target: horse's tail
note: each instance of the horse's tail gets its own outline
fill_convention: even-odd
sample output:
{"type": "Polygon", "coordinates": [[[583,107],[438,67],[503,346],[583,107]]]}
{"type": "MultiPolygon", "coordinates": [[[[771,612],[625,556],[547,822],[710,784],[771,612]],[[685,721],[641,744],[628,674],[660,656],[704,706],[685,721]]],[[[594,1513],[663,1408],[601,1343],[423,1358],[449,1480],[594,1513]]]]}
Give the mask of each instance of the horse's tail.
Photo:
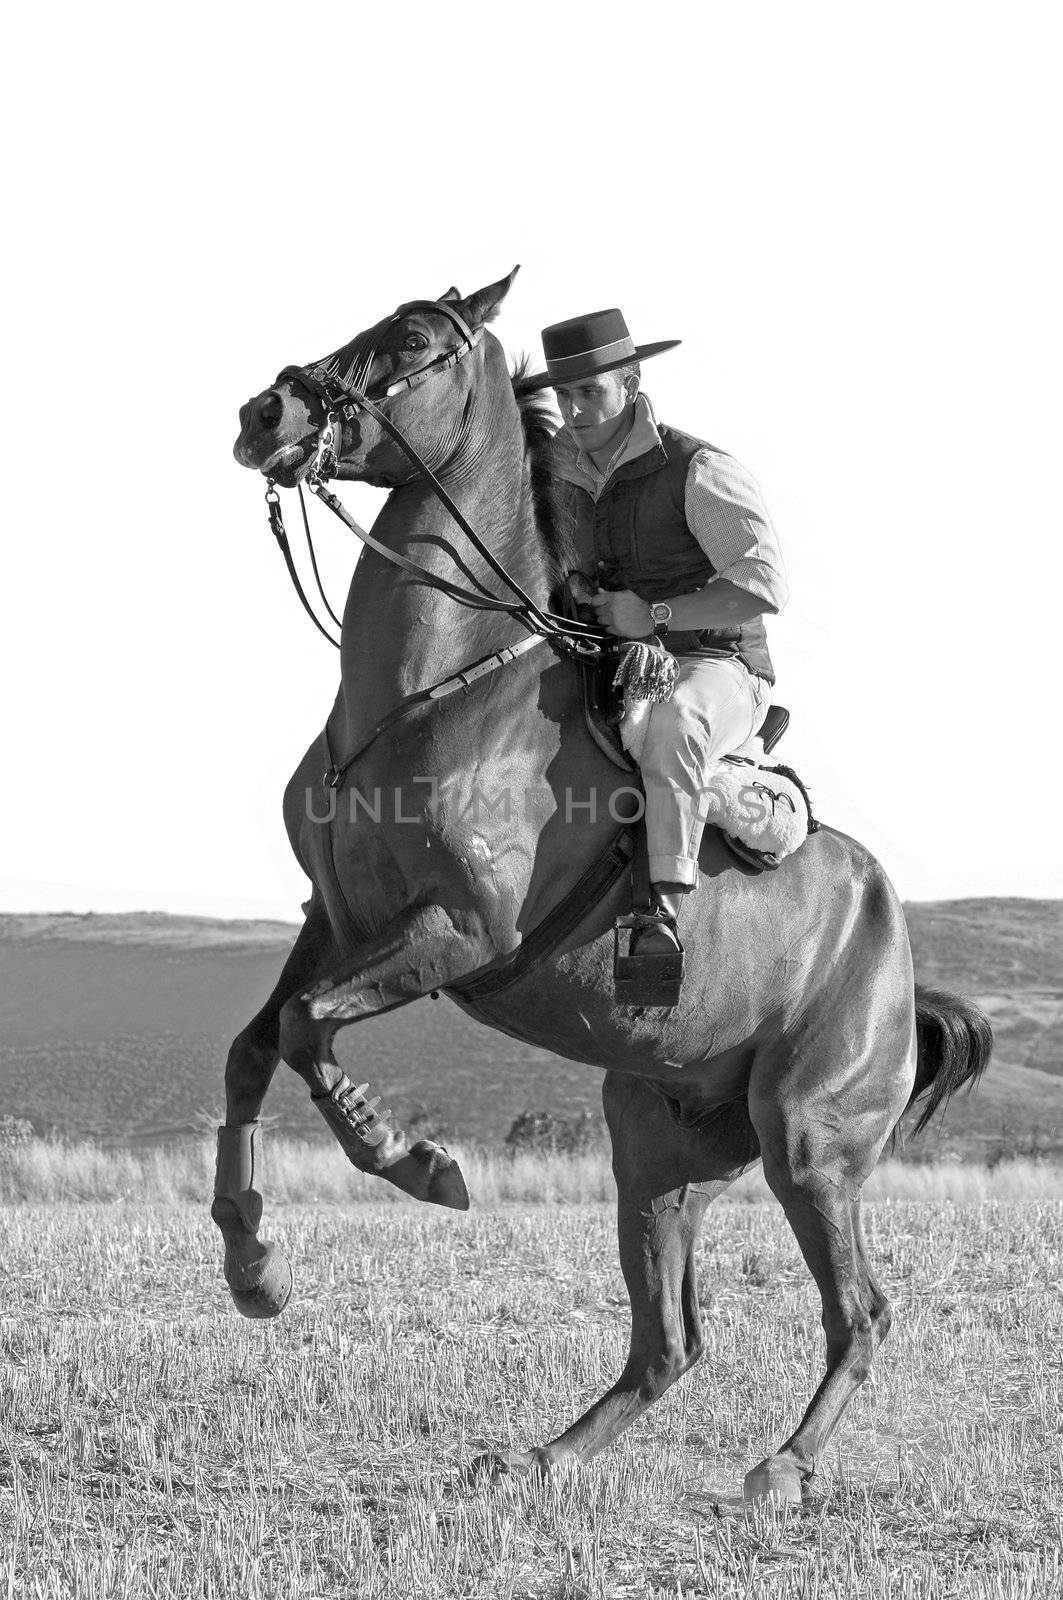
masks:
{"type": "Polygon", "coordinates": [[[926,1100],[913,1133],[919,1134],[937,1111],[965,1084],[973,1088],[989,1064],[993,1046],[993,1031],[988,1017],[972,1002],[947,992],[916,985],[915,994],[918,1050],[916,1079],[906,1110],[925,1095],[926,1100]]]}

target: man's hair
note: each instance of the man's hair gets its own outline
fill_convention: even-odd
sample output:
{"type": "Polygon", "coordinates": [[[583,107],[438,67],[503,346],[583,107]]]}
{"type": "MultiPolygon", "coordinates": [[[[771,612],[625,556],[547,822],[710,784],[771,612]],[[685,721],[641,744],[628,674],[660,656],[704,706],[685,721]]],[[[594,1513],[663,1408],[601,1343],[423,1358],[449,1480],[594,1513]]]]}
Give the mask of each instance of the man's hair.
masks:
{"type": "Polygon", "coordinates": [[[622,379],[633,376],[641,382],[641,364],[636,361],[614,369],[617,376],[622,379]]]}

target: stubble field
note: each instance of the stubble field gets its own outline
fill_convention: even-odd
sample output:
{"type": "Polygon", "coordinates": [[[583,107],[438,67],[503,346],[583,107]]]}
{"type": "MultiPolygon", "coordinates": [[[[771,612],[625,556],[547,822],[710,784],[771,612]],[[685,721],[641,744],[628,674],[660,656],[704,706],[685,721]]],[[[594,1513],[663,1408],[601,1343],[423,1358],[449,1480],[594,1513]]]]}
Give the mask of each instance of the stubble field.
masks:
{"type": "Polygon", "coordinates": [[[897,1314],[873,1382],[853,1404],[802,1510],[745,1509],[739,1500],[743,1471],[786,1434],[822,1374],[818,1299],[775,1205],[721,1202],[709,1210],[699,1261],[707,1350],[703,1364],[582,1474],[546,1481],[467,1482],[464,1471],[478,1452],[553,1436],[614,1379],[625,1355],[628,1319],[609,1203],[509,1205],[459,1216],[400,1204],[272,1205],[266,1221],[295,1261],[296,1297],[276,1324],[247,1323],[235,1315],[221,1281],[216,1236],[200,1207],[138,1203],[0,1207],[4,1270],[0,1322],[0,1596],[221,1600],[300,1597],[692,1597],[1043,1597],[1063,1594],[1063,1200],[877,1202],[868,1208],[868,1240],[897,1314]]]}

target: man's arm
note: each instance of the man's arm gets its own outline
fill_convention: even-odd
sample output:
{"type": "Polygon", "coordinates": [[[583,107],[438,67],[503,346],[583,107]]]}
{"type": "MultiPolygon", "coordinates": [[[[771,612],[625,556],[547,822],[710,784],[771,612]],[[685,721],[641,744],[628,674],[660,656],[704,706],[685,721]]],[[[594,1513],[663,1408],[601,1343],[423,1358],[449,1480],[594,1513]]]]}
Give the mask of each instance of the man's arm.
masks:
{"type": "MultiPolygon", "coordinates": [[[[713,580],[700,591],[668,599],[668,603],[672,608],[671,631],[684,631],[737,626],[762,614],[770,608],[765,601],[725,579],[713,580]]],[[[584,602],[595,609],[599,624],[620,637],[643,638],[653,634],[653,622],[649,604],[631,591],[604,591],[587,596],[584,602]]]]}
{"type": "Polygon", "coordinates": [[[666,602],[673,608],[670,629],[680,631],[735,627],[767,612],[776,612],[780,607],[724,578],[720,577],[712,580],[700,591],[671,598],[666,602]]]}
{"type": "MultiPolygon", "coordinates": [[[[716,570],[716,576],[697,592],[666,597],[672,609],[671,631],[734,627],[766,613],[777,613],[788,601],[788,588],[776,534],[754,480],[737,461],[718,452],[702,450],[692,460],[685,487],[685,510],[688,527],[716,570]]],[[[652,620],[647,603],[627,590],[598,596],[593,602],[603,625],[624,637],[644,637],[652,632],[652,620]]]]}
{"type": "Polygon", "coordinates": [[[672,628],[732,627],[764,613],[777,613],[788,601],[788,588],[777,538],[755,480],[736,460],[722,453],[706,450],[695,455],[686,478],[685,505],[688,527],[716,569],[716,576],[701,590],[669,601],[673,608],[672,628]]]}

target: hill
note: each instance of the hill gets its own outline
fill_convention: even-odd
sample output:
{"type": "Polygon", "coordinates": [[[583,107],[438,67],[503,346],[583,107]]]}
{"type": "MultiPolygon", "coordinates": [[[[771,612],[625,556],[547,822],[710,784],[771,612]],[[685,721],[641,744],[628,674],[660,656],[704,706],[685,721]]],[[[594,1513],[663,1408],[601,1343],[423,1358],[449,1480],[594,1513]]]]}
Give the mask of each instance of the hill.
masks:
{"type": "MultiPolygon", "coordinates": [[[[217,1122],[222,1106],[222,1077],[228,1041],[268,995],[297,929],[287,924],[145,914],[0,916],[0,1111],[29,1117],[38,1131],[95,1136],[109,1142],[163,1141],[217,1122]]],[[[998,1040],[994,1063],[979,1095],[957,1100],[944,1127],[921,1151],[989,1157],[1038,1149],[1063,1153],[1063,901],[973,899],[906,906],[918,978],[976,998],[992,1017],[998,1040]]],[[[600,1108],[598,1074],[479,1026],[445,1000],[419,1002],[341,1034],[338,1054],[348,1072],[385,1093],[403,1123],[418,1115],[467,1139],[497,1144],[523,1109],[548,1109],[565,1116],[600,1108]]],[[[328,1137],[299,1080],[281,1068],[265,1105],[270,1122],[289,1135],[328,1137]]]]}

